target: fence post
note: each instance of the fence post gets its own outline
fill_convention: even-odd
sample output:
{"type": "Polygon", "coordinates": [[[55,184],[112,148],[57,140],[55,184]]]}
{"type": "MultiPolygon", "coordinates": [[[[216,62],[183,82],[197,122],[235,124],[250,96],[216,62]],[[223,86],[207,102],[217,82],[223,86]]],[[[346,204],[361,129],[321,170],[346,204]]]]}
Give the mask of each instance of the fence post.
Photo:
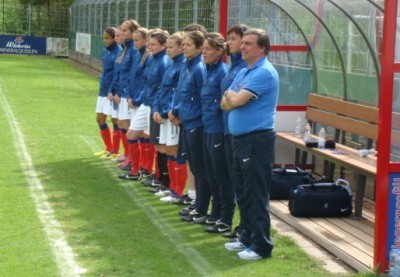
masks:
{"type": "Polygon", "coordinates": [[[178,24],[179,26],[179,1],[177,0],[175,0],[175,19],[174,24],[175,32],[178,31],[179,27],[178,24]]]}
{"type": "Polygon", "coordinates": [[[159,16],[159,28],[161,28],[162,30],[163,25],[162,27],[163,23],[162,25],[163,19],[163,0],[160,0],[159,3],[159,14],[158,12],[159,16]]]}
{"type": "Polygon", "coordinates": [[[198,21],[198,0],[194,0],[193,9],[193,23],[197,23],[198,21]]]}
{"type": "Polygon", "coordinates": [[[28,33],[30,37],[31,35],[31,5],[29,2],[28,7],[28,33]]]}

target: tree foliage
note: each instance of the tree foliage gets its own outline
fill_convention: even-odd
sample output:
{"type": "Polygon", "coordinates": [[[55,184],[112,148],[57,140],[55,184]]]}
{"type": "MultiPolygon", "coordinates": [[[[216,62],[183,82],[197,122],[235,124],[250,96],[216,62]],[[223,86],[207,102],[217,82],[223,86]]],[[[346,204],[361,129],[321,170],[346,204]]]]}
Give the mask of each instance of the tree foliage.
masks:
{"type": "Polygon", "coordinates": [[[60,37],[68,37],[69,16],[68,9],[73,2],[73,0],[20,0],[16,1],[8,0],[0,0],[0,33],[4,34],[21,35],[43,36],[60,37]]]}

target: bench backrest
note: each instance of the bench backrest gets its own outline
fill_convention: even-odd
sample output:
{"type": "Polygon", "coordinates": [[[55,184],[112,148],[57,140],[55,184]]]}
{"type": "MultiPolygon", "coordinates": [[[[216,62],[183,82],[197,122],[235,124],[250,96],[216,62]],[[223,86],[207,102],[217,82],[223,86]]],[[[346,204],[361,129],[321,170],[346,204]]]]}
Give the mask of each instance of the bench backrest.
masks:
{"type": "Polygon", "coordinates": [[[369,139],[376,141],[378,136],[378,132],[379,110],[376,108],[349,102],[342,100],[315,94],[309,94],[307,111],[306,114],[306,118],[311,121],[335,128],[335,129],[340,130],[354,134],[360,135],[369,139]]]}

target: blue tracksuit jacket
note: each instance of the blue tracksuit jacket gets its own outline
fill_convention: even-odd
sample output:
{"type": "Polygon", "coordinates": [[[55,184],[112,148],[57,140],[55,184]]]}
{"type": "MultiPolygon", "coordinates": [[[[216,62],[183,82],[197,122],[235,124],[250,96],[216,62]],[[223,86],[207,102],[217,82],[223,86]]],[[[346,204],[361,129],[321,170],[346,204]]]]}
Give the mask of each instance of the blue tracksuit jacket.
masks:
{"type": "Polygon", "coordinates": [[[221,82],[227,74],[228,70],[228,66],[220,60],[215,64],[207,65],[207,74],[202,87],[201,92],[202,118],[203,123],[204,127],[204,132],[209,134],[216,133],[224,133],[224,126],[223,122],[222,111],[220,107],[221,97],[221,82]]]}
{"type": "Polygon", "coordinates": [[[153,112],[159,112],[162,118],[167,119],[168,117],[168,113],[172,106],[172,102],[174,94],[178,84],[180,74],[185,58],[183,54],[180,54],[172,59],[171,62],[169,62],[162,79],[161,87],[159,91],[156,96],[153,106],[153,112]]]}

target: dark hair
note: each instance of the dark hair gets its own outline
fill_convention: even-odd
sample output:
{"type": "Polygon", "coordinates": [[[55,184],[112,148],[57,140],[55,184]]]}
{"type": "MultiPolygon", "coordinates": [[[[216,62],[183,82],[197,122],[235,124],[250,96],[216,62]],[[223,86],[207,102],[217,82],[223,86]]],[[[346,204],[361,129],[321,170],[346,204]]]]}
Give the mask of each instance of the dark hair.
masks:
{"type": "Polygon", "coordinates": [[[108,28],[103,32],[106,33],[112,38],[115,39],[116,34],[116,30],[118,30],[114,27],[110,27],[108,28]]]}
{"type": "Polygon", "coordinates": [[[263,48],[265,48],[265,52],[264,50],[265,55],[268,55],[270,48],[270,42],[269,37],[266,32],[262,29],[258,29],[254,28],[255,29],[249,29],[246,31],[245,31],[243,36],[250,35],[256,35],[257,37],[257,43],[258,47],[263,48]]]}
{"type": "Polygon", "coordinates": [[[183,30],[184,32],[188,32],[199,31],[203,33],[204,35],[207,34],[207,29],[203,26],[199,24],[195,23],[191,23],[193,24],[190,24],[184,27],[183,30]]]}
{"type": "Polygon", "coordinates": [[[168,31],[157,28],[150,30],[149,35],[148,33],[148,38],[153,38],[155,39],[162,45],[166,43],[168,36],[169,38],[169,33],[168,31]]]}
{"type": "Polygon", "coordinates": [[[205,35],[200,31],[193,31],[185,34],[185,37],[187,37],[191,38],[194,43],[196,47],[197,48],[201,48],[205,39],[205,35]]]}
{"type": "Polygon", "coordinates": [[[247,25],[243,24],[235,24],[231,26],[227,33],[228,35],[233,32],[237,34],[241,37],[243,37],[244,32],[248,30],[250,28],[247,25]]]}
{"type": "Polygon", "coordinates": [[[133,33],[134,32],[138,29],[140,28],[140,24],[135,20],[131,19],[132,20],[127,20],[122,23],[124,24],[128,24],[128,26],[129,30],[133,33]]]}
{"type": "Polygon", "coordinates": [[[207,34],[205,40],[208,41],[209,45],[213,48],[217,50],[221,49],[223,50],[222,54],[223,53],[227,50],[226,43],[223,36],[219,33],[213,32],[207,34]]]}

